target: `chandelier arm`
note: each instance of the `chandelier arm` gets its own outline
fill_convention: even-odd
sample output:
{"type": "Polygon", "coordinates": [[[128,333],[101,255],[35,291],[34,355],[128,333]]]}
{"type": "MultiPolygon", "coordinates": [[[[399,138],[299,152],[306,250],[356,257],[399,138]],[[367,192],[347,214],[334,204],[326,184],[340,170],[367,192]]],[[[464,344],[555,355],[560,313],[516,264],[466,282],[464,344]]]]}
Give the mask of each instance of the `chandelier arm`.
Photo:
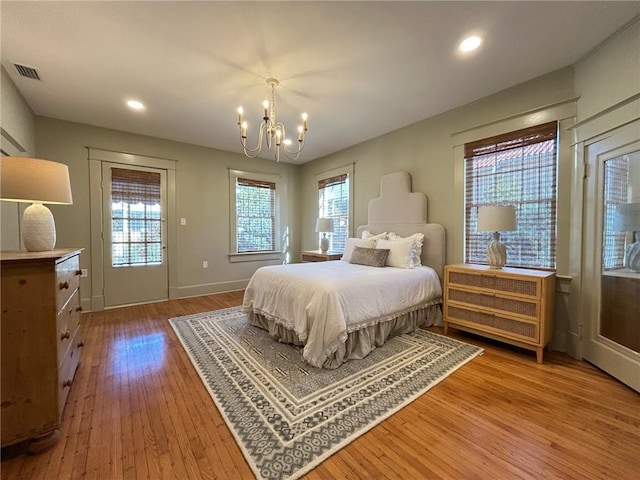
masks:
{"type": "Polygon", "coordinates": [[[245,155],[250,158],[255,158],[260,154],[262,147],[263,143],[262,142],[264,134],[265,126],[264,121],[260,126],[257,145],[254,149],[246,146],[246,138],[241,138],[241,142],[245,155]]]}

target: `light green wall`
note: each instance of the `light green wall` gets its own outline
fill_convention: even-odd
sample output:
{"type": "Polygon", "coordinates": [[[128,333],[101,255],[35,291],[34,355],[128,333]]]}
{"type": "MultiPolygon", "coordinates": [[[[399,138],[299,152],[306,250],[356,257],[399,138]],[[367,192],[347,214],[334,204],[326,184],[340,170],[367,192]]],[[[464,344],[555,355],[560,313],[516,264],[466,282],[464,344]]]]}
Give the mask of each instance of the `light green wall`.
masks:
{"type": "Polygon", "coordinates": [[[578,62],[575,67],[576,76],[575,80],[576,92],[580,97],[578,104],[578,121],[583,121],[588,118],[599,114],[640,92],[640,18],[636,20],[603,43],[578,62]]]}
{"type": "MultiPolygon", "coordinates": [[[[382,176],[387,173],[402,170],[411,173],[413,190],[426,193],[428,200],[428,222],[443,224],[447,233],[447,264],[462,260],[462,249],[454,250],[454,233],[463,223],[463,209],[459,206],[463,188],[455,178],[454,140],[453,135],[467,130],[505,120],[545,106],[571,100],[574,96],[573,68],[565,68],[482,99],[478,101],[363,143],[346,150],[303,165],[301,179],[302,203],[302,248],[314,248],[316,240],[312,226],[317,215],[316,186],[313,179],[316,173],[348,163],[354,163],[354,227],[367,223],[367,207],[369,200],[379,195],[379,183],[382,176]]],[[[571,166],[570,151],[565,151],[560,161],[571,166]]],[[[565,184],[561,184],[559,195],[564,198],[570,192],[564,193],[565,184]]],[[[562,209],[570,208],[567,200],[562,209]]]]}
{"type": "MultiPolygon", "coordinates": [[[[19,153],[19,156],[33,156],[34,152],[35,130],[35,125],[33,113],[6,71],[4,67],[0,67],[0,83],[1,87],[0,104],[0,118],[2,129],[9,133],[14,140],[25,150],[21,152],[15,151],[7,151],[13,155],[19,153]]],[[[6,139],[2,138],[2,144],[4,149],[6,139]]]]}
{"type": "MultiPolygon", "coordinates": [[[[89,190],[89,162],[87,158],[87,146],[108,150],[114,150],[155,157],[177,160],[176,184],[177,216],[172,221],[176,222],[183,217],[188,220],[185,226],[177,226],[177,285],[180,297],[224,291],[243,287],[257,267],[274,262],[254,262],[230,263],[228,259],[229,249],[229,191],[228,168],[280,174],[287,185],[287,215],[283,223],[293,232],[298,232],[298,166],[258,159],[248,159],[244,155],[65,121],[36,116],[36,150],[39,157],[68,164],[74,201],[72,206],[51,206],[57,225],[58,247],[82,247],[86,249],[81,256],[81,267],[90,269],[91,244],[89,190]],[[202,268],[202,260],[209,261],[209,269],[202,268]]],[[[99,292],[93,292],[89,276],[81,285],[84,301],[99,292]]],[[[291,252],[299,252],[300,245],[295,233],[291,239],[291,252]]]]}
{"type": "MultiPolygon", "coordinates": [[[[35,128],[34,116],[28,105],[3,67],[0,67],[0,124],[2,128],[1,145],[3,150],[11,156],[34,156],[35,128]]],[[[20,248],[20,220],[21,208],[20,204],[13,202],[0,202],[0,248],[4,250],[16,250],[20,248]]]]}

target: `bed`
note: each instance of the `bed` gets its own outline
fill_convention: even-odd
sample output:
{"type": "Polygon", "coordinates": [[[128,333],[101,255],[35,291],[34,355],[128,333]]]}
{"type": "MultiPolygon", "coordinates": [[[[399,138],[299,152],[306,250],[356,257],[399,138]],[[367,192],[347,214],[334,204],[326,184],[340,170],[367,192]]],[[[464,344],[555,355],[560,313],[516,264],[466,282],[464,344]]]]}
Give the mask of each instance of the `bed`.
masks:
{"type": "Polygon", "coordinates": [[[343,260],[262,267],[254,273],[245,291],[243,307],[252,325],[266,329],[275,340],[302,346],[303,357],[310,365],[320,368],[336,368],[348,360],[363,358],[392,336],[410,332],[422,326],[441,325],[442,280],[445,258],[444,228],[440,225],[427,223],[427,200],[424,194],[411,191],[411,180],[408,172],[398,172],[382,177],[380,197],[369,201],[368,224],[357,228],[357,239],[349,239],[343,260]],[[395,254],[392,266],[378,267],[353,263],[360,254],[380,254],[369,250],[374,247],[388,252],[387,261],[395,254]],[[421,237],[422,249],[415,250],[421,237]],[[403,245],[414,244],[408,251],[403,245]],[[404,257],[398,257],[397,252],[403,252],[404,257]]]}

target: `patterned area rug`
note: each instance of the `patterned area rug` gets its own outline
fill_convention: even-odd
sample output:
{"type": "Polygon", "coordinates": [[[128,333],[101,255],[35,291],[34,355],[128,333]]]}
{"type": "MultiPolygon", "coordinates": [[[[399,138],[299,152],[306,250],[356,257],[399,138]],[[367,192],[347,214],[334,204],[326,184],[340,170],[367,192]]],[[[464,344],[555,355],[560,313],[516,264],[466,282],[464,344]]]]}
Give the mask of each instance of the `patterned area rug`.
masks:
{"type": "Polygon", "coordinates": [[[267,332],[250,325],[239,307],[170,319],[173,327],[258,479],[295,479],[312,469],[334,453],[427,391],[455,370],[481,353],[481,348],[422,330],[393,338],[362,360],[348,361],[336,370],[317,369],[303,362],[301,351],[297,347],[278,343],[269,337],[267,332]]]}

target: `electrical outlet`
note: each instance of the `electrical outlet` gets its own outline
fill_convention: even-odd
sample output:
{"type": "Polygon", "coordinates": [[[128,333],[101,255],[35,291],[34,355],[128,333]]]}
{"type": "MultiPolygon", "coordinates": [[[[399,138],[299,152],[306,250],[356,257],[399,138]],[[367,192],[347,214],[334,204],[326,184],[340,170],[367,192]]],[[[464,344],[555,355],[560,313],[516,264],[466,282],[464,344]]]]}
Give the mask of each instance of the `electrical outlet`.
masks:
{"type": "Polygon", "coordinates": [[[203,268],[208,268],[208,261],[204,260],[202,263],[203,268]]]}
{"type": "Polygon", "coordinates": [[[79,275],[83,278],[89,277],[88,276],[88,269],[81,269],[81,275],[79,275]]]}
{"type": "Polygon", "coordinates": [[[185,226],[187,224],[186,220],[187,219],[183,217],[181,218],[180,219],[180,224],[181,226],[185,226]]]}

